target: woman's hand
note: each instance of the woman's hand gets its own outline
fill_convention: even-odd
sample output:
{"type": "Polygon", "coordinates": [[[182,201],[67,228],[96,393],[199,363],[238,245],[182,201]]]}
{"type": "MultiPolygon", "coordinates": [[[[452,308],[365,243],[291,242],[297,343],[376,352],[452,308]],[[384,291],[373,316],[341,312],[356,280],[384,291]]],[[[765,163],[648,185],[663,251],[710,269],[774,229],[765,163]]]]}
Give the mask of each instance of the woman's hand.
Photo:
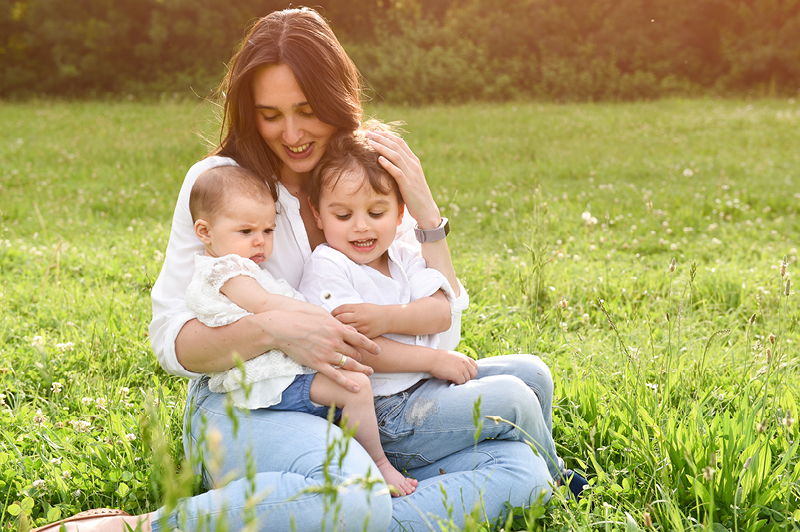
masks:
{"type": "Polygon", "coordinates": [[[379,162],[394,178],[397,182],[408,212],[417,222],[418,226],[422,229],[432,229],[438,227],[441,222],[441,216],[426,179],[419,160],[410,149],[403,139],[391,133],[390,132],[366,132],[371,145],[380,155],[379,162]]]}
{"type": "Polygon", "coordinates": [[[437,350],[435,357],[428,372],[436,378],[458,384],[463,384],[474,378],[477,374],[477,362],[471,358],[461,353],[454,351],[437,350]]]}
{"type": "Polygon", "coordinates": [[[283,312],[258,314],[265,320],[264,326],[270,329],[274,337],[274,347],[279,349],[299,363],[324,375],[341,386],[356,393],[359,389],[357,384],[338,371],[339,368],[371,375],[373,371],[371,367],[361,364],[362,352],[377,355],[381,350],[375,343],[352,327],[341,323],[329,314],[323,315],[313,312],[283,312]]]}
{"type": "Polygon", "coordinates": [[[299,363],[317,371],[349,390],[354,391],[358,388],[355,382],[343,376],[334,366],[370,375],[373,369],[360,363],[363,355],[376,356],[380,351],[379,346],[352,328],[341,323],[321,308],[305,303],[303,310],[273,310],[247,316],[229,325],[214,328],[205,326],[196,319],[190,320],[183,326],[176,339],[176,353],[179,363],[189,371],[197,373],[210,373],[228,370],[236,366],[235,354],[245,360],[253,358],[271,349],[279,349],[299,363]],[[343,356],[348,357],[342,366],[343,356]]]}

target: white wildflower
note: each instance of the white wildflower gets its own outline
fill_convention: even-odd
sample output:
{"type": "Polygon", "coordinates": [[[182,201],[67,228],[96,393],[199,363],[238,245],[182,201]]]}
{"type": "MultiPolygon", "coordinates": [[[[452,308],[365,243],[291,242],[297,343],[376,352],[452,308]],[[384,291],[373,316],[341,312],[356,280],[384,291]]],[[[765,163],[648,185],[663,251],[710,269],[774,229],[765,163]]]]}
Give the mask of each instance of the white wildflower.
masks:
{"type": "Polygon", "coordinates": [[[59,351],[63,353],[65,352],[69,352],[74,351],[74,345],[76,345],[72,342],[67,342],[65,343],[58,343],[56,346],[59,351]]]}

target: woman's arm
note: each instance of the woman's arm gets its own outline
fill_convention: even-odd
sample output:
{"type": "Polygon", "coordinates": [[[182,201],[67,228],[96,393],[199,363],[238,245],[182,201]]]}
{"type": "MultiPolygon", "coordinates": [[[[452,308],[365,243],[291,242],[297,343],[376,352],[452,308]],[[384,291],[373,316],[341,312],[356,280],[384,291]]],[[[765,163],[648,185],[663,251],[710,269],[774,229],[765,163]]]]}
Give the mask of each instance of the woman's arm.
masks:
{"type": "MultiPolygon", "coordinates": [[[[372,146],[381,156],[379,160],[381,164],[396,180],[408,212],[416,221],[419,229],[434,229],[441,224],[442,218],[427,182],[419,160],[413,153],[402,138],[387,132],[367,132],[372,146]]],[[[421,250],[428,267],[436,269],[443,274],[453,288],[456,297],[461,295],[446,239],[440,240],[421,244],[421,250]]]]}
{"type": "Polygon", "coordinates": [[[340,363],[343,354],[349,358],[342,369],[371,373],[369,368],[359,363],[363,355],[368,353],[376,359],[380,349],[378,345],[351,328],[342,324],[331,316],[304,312],[275,310],[247,316],[229,325],[213,328],[204,325],[195,319],[186,322],[178,334],[175,343],[176,355],[181,366],[192,372],[207,373],[229,370],[235,366],[235,354],[246,361],[271,349],[279,349],[299,363],[325,375],[338,384],[356,392],[358,386],[332,366],[340,363]]]}

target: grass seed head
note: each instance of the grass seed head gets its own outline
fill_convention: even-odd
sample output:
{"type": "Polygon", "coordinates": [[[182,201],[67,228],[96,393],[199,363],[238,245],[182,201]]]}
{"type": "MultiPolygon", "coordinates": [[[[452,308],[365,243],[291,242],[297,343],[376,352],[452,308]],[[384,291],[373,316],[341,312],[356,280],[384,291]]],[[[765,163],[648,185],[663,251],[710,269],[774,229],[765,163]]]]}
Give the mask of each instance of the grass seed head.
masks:
{"type": "Polygon", "coordinates": [[[788,297],[791,293],[791,282],[790,278],[787,278],[784,292],[784,295],[788,297]]]}
{"type": "Polygon", "coordinates": [[[786,255],[785,254],[780,264],[780,273],[781,277],[785,277],[787,272],[788,263],[788,259],[786,255]]]}
{"type": "Polygon", "coordinates": [[[644,512],[643,515],[643,523],[646,528],[652,528],[653,525],[651,516],[649,512],[644,512]]]}
{"type": "Polygon", "coordinates": [[[564,296],[562,295],[560,299],[560,306],[565,309],[568,307],[568,302],[564,296]]]}
{"type": "Polygon", "coordinates": [[[765,425],[764,421],[762,421],[758,423],[756,429],[758,433],[764,433],[766,429],[766,425],[765,425]]]}
{"type": "Polygon", "coordinates": [[[703,476],[706,481],[712,481],[715,473],[716,471],[713,467],[709,466],[706,466],[703,470],[703,476]]]}
{"type": "Polygon", "coordinates": [[[755,313],[753,313],[750,318],[749,320],[749,324],[751,325],[755,322],[757,314],[755,313]]]}
{"type": "Polygon", "coordinates": [[[787,410],[786,414],[783,420],[783,424],[788,428],[789,428],[793,425],[794,419],[792,418],[791,411],[787,410]]]}
{"type": "Polygon", "coordinates": [[[767,363],[771,363],[772,356],[772,352],[771,348],[768,347],[766,350],[766,355],[767,363]]]}
{"type": "Polygon", "coordinates": [[[768,337],[769,342],[773,344],[775,343],[776,338],[774,334],[772,332],[768,337]]]}
{"type": "Polygon", "coordinates": [[[669,270],[670,272],[674,272],[676,269],[676,259],[673,257],[669,265],[669,270]]]}

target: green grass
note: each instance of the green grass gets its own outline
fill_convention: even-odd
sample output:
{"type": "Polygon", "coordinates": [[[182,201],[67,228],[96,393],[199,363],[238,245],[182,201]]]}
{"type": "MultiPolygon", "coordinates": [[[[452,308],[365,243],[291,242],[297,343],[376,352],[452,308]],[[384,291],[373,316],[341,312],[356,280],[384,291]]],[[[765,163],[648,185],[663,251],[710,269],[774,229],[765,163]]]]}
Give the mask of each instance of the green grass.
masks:
{"type": "MultiPolygon", "coordinates": [[[[787,254],[789,275],[796,274],[800,203],[800,104],[783,101],[670,100],[652,103],[559,105],[515,104],[417,108],[375,107],[369,111],[382,119],[406,121],[407,139],[420,157],[444,215],[451,217],[450,243],[457,269],[471,295],[471,305],[464,317],[463,351],[479,358],[513,352],[537,353],[550,364],[556,383],[554,437],[568,466],[587,473],[593,484],[593,509],[554,499],[546,509],[518,510],[505,530],[644,529],[646,512],[657,530],[797,530],[800,526],[800,467],[797,425],[784,422],[798,416],[797,294],[786,295],[778,263],[787,254]]],[[[0,472],[1,528],[16,531],[21,513],[37,523],[93,507],[111,505],[135,513],[157,509],[163,496],[175,496],[169,474],[141,431],[143,418],[165,434],[167,454],[179,458],[185,381],[162,372],[149,348],[150,288],[157,277],[167,242],[173,205],[186,169],[207,151],[196,131],[215,132],[209,109],[192,103],[67,103],[42,101],[22,104],[0,103],[0,310],[0,472]],[[147,396],[157,401],[155,409],[146,415],[147,396]]]]}

